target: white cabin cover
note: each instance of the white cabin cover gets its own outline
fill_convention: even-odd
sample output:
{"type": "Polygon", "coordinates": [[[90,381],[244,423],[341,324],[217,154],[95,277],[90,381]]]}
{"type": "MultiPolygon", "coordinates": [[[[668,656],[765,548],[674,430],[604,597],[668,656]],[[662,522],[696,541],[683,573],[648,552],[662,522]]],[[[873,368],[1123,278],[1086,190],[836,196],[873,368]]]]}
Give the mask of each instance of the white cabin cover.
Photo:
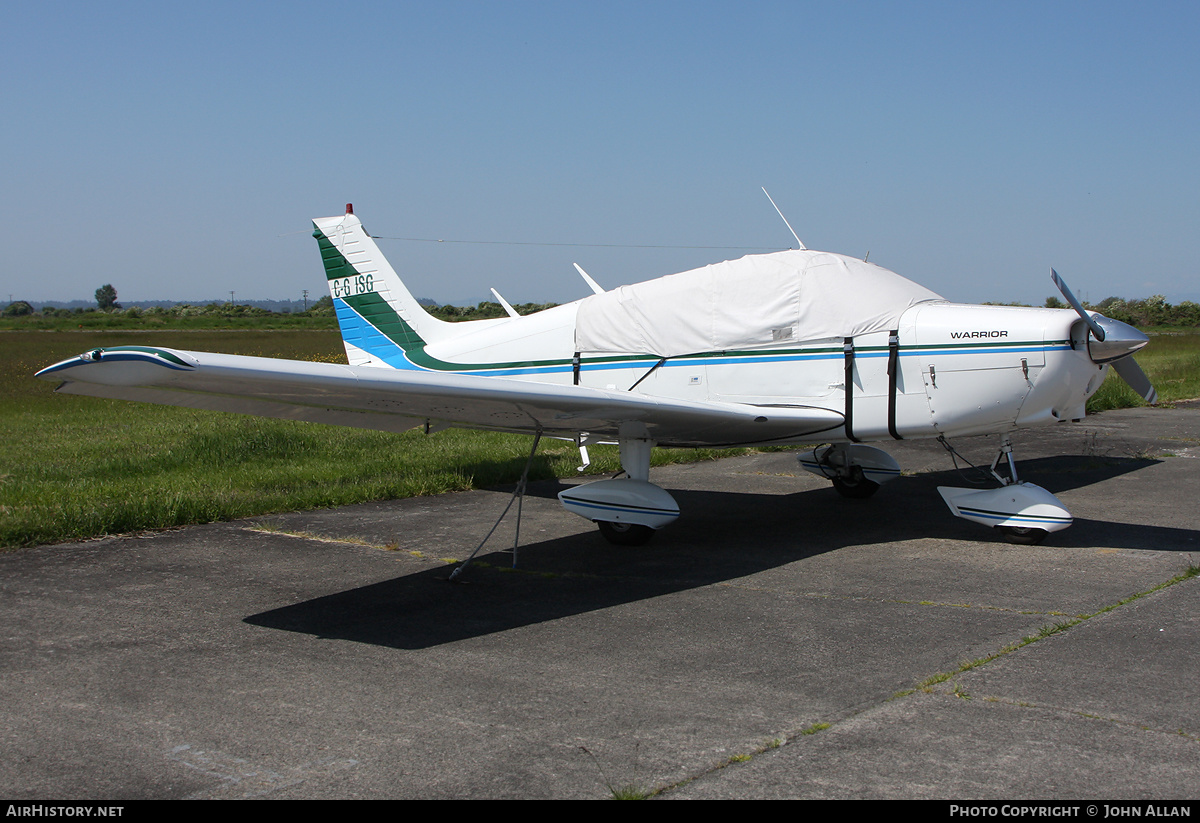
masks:
{"type": "Polygon", "coordinates": [[[769,346],[787,346],[799,342],[853,336],[896,328],[900,314],[916,303],[943,299],[939,295],[882,267],[837,254],[808,250],[790,250],[727,261],[594,295],[580,301],[575,339],[578,352],[637,353],[664,357],[769,346]]]}

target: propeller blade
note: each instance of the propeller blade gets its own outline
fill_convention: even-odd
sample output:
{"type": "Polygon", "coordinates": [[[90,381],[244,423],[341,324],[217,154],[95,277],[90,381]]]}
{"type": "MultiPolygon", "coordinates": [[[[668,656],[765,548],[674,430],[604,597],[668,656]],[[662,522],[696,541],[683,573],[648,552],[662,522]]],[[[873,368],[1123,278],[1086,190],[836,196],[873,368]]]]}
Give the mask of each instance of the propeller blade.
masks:
{"type": "Polygon", "coordinates": [[[1067,301],[1088,325],[1096,339],[1102,342],[1105,338],[1105,332],[1091,315],[1085,311],[1082,305],[1072,293],[1063,279],[1058,274],[1052,267],[1051,272],[1052,280],[1067,301]]]}
{"type": "Polygon", "coordinates": [[[1155,405],[1158,401],[1157,393],[1146,374],[1132,357],[1125,357],[1110,363],[1121,378],[1140,396],[1148,403],[1155,405]]]}

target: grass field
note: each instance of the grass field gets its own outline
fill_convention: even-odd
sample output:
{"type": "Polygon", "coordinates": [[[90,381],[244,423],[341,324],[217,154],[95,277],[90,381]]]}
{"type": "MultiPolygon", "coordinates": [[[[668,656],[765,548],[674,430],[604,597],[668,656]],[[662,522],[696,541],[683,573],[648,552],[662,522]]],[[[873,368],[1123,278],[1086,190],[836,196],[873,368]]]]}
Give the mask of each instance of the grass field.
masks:
{"type": "MultiPolygon", "coordinates": [[[[1192,332],[1170,332],[1153,335],[1149,346],[1136,356],[1136,360],[1150,378],[1163,403],[1200,397],[1200,333],[1192,332]]],[[[1146,405],[1111,368],[1105,381],[1088,403],[1088,413],[1146,405]]]]}
{"type": "MultiPolygon", "coordinates": [[[[400,435],[54,394],[54,384],[32,378],[38,369],[91,348],[146,342],[147,332],[0,332],[0,427],[6,443],[0,457],[0,548],[12,548],[263,514],[482,487],[517,480],[531,444],[524,436],[449,430],[426,436],[415,431],[400,435]]],[[[339,334],[333,330],[228,331],[164,331],[153,335],[155,345],[271,357],[344,362],[339,334]]],[[[1200,396],[1200,334],[1157,336],[1139,359],[1165,401],[1200,396]]],[[[544,440],[531,474],[534,478],[574,475],[579,453],[571,443],[544,440]]],[[[1097,396],[1099,409],[1135,404],[1138,399],[1111,376],[1097,396]]],[[[653,464],[713,459],[730,451],[657,449],[653,464]]],[[[613,472],[619,468],[615,447],[591,449],[594,472],[613,472]]]]}

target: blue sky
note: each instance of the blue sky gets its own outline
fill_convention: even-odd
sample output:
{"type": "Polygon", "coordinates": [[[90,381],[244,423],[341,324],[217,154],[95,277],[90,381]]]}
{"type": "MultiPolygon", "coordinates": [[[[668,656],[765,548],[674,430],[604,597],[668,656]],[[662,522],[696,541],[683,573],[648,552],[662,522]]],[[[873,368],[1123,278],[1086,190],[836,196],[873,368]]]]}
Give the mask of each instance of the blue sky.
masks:
{"type": "Polygon", "coordinates": [[[61,300],[88,298],[101,283],[114,283],[122,299],[296,298],[325,290],[310,218],[340,213],[349,201],[376,236],[484,241],[679,246],[662,249],[379,241],[414,293],[444,302],[484,299],[493,285],[512,302],[572,300],[589,293],[570,265],[577,261],[605,287],[642,280],[762,249],[786,248],[793,240],[759,188],[765,185],[807,246],[869,258],[955,300],[1041,302],[1053,292],[1048,269],[1054,265],[1080,295],[1097,301],[1108,295],[1200,300],[1195,244],[1200,226],[1200,3],[654,3],[5,3],[0,49],[5,117],[2,214],[10,242],[0,270],[0,299],[61,300]]]}

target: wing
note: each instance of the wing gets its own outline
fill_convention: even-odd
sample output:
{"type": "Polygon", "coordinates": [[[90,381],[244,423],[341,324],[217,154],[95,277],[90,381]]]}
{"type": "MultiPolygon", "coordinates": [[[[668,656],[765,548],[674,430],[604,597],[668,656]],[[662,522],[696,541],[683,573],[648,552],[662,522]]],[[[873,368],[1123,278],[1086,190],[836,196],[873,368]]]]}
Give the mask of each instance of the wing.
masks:
{"type": "Polygon", "coordinates": [[[503,378],[363,367],[145,347],[127,346],[92,351],[48,367],[37,374],[42,379],[62,381],[59,392],[397,432],[432,422],[462,427],[573,438],[580,433],[615,441],[620,424],[642,422],[653,439],[662,446],[723,446],[786,441],[841,427],[844,417],[838,412],[812,407],[781,407],[677,400],[574,386],[526,382],[503,378]]]}

